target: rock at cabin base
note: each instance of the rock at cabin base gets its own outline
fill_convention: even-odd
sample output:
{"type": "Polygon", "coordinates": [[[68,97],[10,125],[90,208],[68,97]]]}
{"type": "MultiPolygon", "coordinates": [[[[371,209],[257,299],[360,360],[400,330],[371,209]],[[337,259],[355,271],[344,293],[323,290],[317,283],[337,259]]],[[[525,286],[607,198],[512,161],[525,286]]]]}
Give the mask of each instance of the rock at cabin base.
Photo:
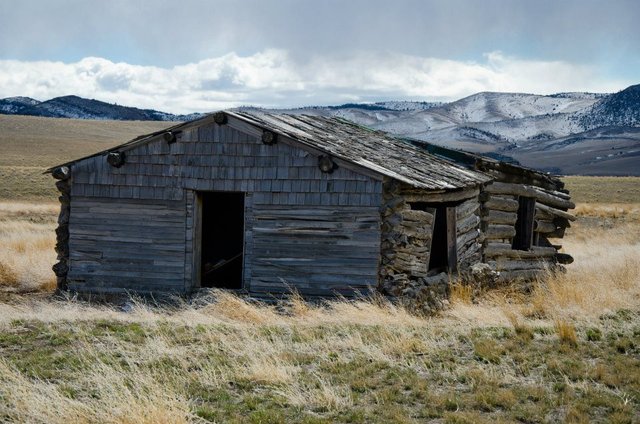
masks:
{"type": "Polygon", "coordinates": [[[493,287],[497,285],[499,279],[500,273],[492,269],[488,264],[484,263],[476,263],[469,268],[469,283],[483,287],[493,287]]]}

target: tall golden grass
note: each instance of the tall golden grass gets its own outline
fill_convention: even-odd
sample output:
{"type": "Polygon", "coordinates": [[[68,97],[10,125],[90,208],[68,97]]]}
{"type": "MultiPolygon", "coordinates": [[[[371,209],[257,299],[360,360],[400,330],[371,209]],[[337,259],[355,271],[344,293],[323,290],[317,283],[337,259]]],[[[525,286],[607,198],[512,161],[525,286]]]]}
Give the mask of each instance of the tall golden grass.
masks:
{"type": "Polygon", "coordinates": [[[56,257],[54,249],[55,243],[55,219],[59,206],[52,203],[38,204],[34,203],[6,202],[0,202],[0,287],[10,287],[17,291],[49,291],[54,289],[56,284],[55,276],[51,269],[56,257]]]}
{"type": "Polygon", "coordinates": [[[582,203],[576,205],[574,212],[577,217],[591,217],[615,219],[625,218],[634,221],[638,221],[640,218],[640,204],[634,203],[582,203]]]}
{"type": "Polygon", "coordinates": [[[192,413],[194,404],[184,389],[198,383],[208,390],[228,388],[229,382],[256,384],[269,389],[281,405],[325,411],[332,411],[352,405],[351,390],[346,385],[330,381],[319,374],[309,373],[300,358],[332,353],[343,362],[363,354],[370,360],[390,364],[402,361],[407,354],[427,348],[415,334],[416,329],[428,330],[428,322],[392,305],[368,302],[334,302],[327,306],[305,304],[303,313],[296,305],[285,315],[277,313],[274,306],[250,304],[228,292],[217,292],[209,299],[200,299],[199,306],[182,305],[176,308],[159,310],[133,300],[132,311],[125,313],[111,307],[93,305],[72,300],[38,300],[26,297],[22,302],[0,303],[0,331],[18,320],[35,320],[64,325],[68,323],[105,322],[142,323],[152,330],[136,348],[114,337],[95,345],[89,333],[76,328],[77,350],[91,372],[78,374],[71,387],[72,391],[85,392],[88,386],[99,396],[76,398],[67,396],[68,384],[30,378],[0,358],[0,415],[16,422],[35,422],[176,423],[201,421],[192,413]],[[179,342],[169,329],[182,327],[198,328],[198,345],[179,342]],[[363,335],[357,326],[380,326],[375,333],[363,335]],[[172,372],[152,365],[167,360],[172,364],[172,372]],[[225,359],[210,358],[212,345],[225,359]]]}
{"type": "Polygon", "coordinates": [[[563,245],[563,250],[574,257],[574,263],[567,266],[567,272],[544,276],[534,286],[532,294],[515,293],[512,288],[487,292],[473,303],[469,302],[469,292],[459,288],[453,291],[452,308],[445,312],[444,316],[480,325],[511,325],[515,321],[549,325],[558,320],[593,320],[602,314],[626,308],[638,308],[640,304],[640,204],[605,205],[601,204],[578,204],[575,212],[579,218],[568,231],[564,239],[554,241],[563,245]]]}

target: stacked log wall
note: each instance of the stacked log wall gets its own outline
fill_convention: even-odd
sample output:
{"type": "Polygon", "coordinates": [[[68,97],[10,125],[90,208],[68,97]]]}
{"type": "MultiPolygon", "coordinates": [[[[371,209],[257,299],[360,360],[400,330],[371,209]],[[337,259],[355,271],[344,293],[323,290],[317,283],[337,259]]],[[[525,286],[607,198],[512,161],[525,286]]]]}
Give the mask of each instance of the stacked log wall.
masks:
{"type": "Polygon", "coordinates": [[[458,270],[465,270],[482,260],[481,254],[480,231],[480,218],[479,214],[480,204],[478,198],[474,197],[463,202],[456,207],[456,226],[458,266],[458,270]]]}
{"type": "Polygon", "coordinates": [[[381,238],[381,260],[380,279],[385,292],[399,296],[410,283],[424,279],[427,275],[435,210],[414,210],[403,194],[399,190],[399,185],[389,179],[384,185],[383,204],[381,210],[382,221],[381,238]]]}
{"type": "Polygon", "coordinates": [[[71,192],[71,181],[69,167],[60,167],[52,174],[57,180],[56,187],[60,193],[59,199],[61,207],[57,222],[55,251],[57,255],[57,261],[52,268],[56,276],[58,289],[67,289],[67,277],[69,269],[69,227],[71,192]]]}
{"type": "Polygon", "coordinates": [[[447,301],[451,278],[457,278],[459,271],[464,271],[473,264],[480,262],[481,258],[479,203],[478,198],[479,190],[473,189],[435,193],[415,189],[388,179],[383,186],[381,261],[380,282],[383,293],[401,297],[413,308],[426,313],[430,313],[441,309],[447,301]],[[436,273],[429,271],[429,263],[432,250],[432,237],[434,229],[436,208],[438,204],[454,209],[456,222],[455,232],[457,267],[455,271],[436,273]]]}
{"type": "MultiPolygon", "coordinates": [[[[554,246],[548,239],[563,236],[565,230],[575,218],[567,211],[575,206],[567,193],[547,187],[542,187],[518,183],[511,183],[498,181],[486,186],[480,196],[481,204],[481,221],[483,261],[500,274],[500,281],[509,281],[517,278],[531,279],[546,271],[561,269],[561,263],[571,262],[570,256],[557,252],[561,246],[554,246]],[[534,240],[530,250],[517,250],[512,248],[516,230],[515,224],[518,218],[519,197],[535,198],[535,213],[533,222],[534,240]]],[[[497,178],[508,179],[508,177],[498,175],[497,178]]]]}

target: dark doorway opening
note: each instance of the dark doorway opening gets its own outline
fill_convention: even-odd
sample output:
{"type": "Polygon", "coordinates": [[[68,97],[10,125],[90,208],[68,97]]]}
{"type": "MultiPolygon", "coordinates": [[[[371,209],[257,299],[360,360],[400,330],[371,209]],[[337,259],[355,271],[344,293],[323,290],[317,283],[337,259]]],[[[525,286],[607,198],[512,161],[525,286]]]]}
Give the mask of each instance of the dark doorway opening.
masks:
{"type": "Polygon", "coordinates": [[[433,229],[429,265],[428,270],[431,271],[442,272],[447,270],[448,264],[447,230],[446,207],[442,206],[437,206],[435,213],[435,217],[433,229]]]}
{"type": "Polygon", "coordinates": [[[425,211],[431,213],[434,217],[428,269],[428,274],[436,274],[442,272],[455,272],[457,269],[457,262],[456,205],[455,203],[440,203],[410,202],[411,209],[425,211]]]}
{"type": "Polygon", "coordinates": [[[201,216],[201,223],[202,227],[200,243],[201,251],[201,287],[210,287],[230,289],[242,289],[244,233],[244,193],[228,192],[203,192],[199,194],[202,203],[201,216]]]}
{"type": "Polygon", "coordinates": [[[517,213],[517,220],[515,225],[516,233],[513,239],[512,245],[512,249],[517,250],[529,250],[532,246],[534,238],[534,232],[535,202],[535,198],[525,197],[519,197],[519,207],[517,213]]]}

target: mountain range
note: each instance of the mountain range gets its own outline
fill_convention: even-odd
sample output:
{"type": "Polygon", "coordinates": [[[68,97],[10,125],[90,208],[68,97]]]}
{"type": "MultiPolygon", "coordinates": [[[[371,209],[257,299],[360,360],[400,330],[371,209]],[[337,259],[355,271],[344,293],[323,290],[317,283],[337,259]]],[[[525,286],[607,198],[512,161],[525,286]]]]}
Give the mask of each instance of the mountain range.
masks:
{"type": "Polygon", "coordinates": [[[185,121],[195,119],[203,115],[197,113],[185,115],[179,115],[148,109],[142,109],[112,104],[92,99],[87,99],[71,95],[69,96],[57,97],[43,102],[27,97],[13,97],[0,99],[0,114],[23,115],[56,118],[68,118],[102,120],[163,121],[185,121]]]}
{"type": "MultiPolygon", "coordinates": [[[[480,153],[545,171],[562,174],[605,175],[640,175],[640,85],[634,85],[614,94],[586,93],[563,93],[547,95],[483,92],[449,103],[395,101],[361,104],[354,103],[335,106],[314,106],[274,111],[286,113],[319,115],[340,117],[374,129],[439,145],[480,153]]],[[[87,119],[182,121],[198,118],[203,114],[177,115],[152,110],[121,106],[73,96],[64,96],[41,102],[27,97],[14,97],[0,100],[0,113],[87,119]]]]}

